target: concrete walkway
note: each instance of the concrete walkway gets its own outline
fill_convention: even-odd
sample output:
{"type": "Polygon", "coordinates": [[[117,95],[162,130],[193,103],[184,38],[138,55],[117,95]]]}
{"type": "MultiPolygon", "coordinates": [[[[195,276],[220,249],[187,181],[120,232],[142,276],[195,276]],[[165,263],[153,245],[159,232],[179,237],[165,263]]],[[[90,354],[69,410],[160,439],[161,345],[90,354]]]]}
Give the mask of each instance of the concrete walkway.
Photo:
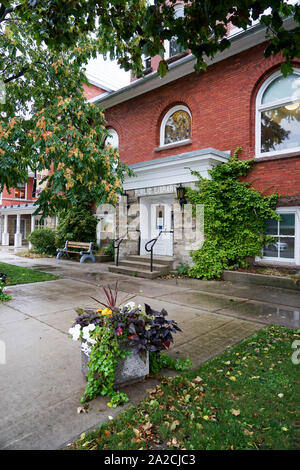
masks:
{"type": "MultiPolygon", "coordinates": [[[[172,352],[175,357],[190,357],[194,364],[198,365],[270,323],[286,324],[291,327],[299,327],[299,292],[260,287],[253,289],[220,282],[201,282],[194,284],[187,281],[166,280],[152,281],[107,273],[107,265],[97,264],[83,264],[65,260],[47,259],[32,260],[18,257],[5,251],[0,251],[0,261],[59,274],[64,278],[58,280],[10,287],[7,291],[13,296],[13,300],[0,306],[0,339],[6,343],[6,365],[0,365],[0,394],[1,398],[0,417],[0,449],[56,449],[69,442],[85,430],[93,428],[125,408],[112,410],[106,406],[107,398],[99,398],[91,402],[89,413],[77,414],[80,397],[84,394],[85,382],[80,371],[80,345],[68,338],[67,332],[73,321],[76,307],[92,307],[97,306],[90,296],[104,299],[99,284],[112,283],[119,279],[120,301],[128,293],[136,294],[135,302],[147,303],[156,308],[164,307],[172,318],[178,322],[183,331],[177,334],[172,352]]],[[[124,389],[130,396],[130,405],[139,401],[155,382],[153,378],[124,389]]]]}

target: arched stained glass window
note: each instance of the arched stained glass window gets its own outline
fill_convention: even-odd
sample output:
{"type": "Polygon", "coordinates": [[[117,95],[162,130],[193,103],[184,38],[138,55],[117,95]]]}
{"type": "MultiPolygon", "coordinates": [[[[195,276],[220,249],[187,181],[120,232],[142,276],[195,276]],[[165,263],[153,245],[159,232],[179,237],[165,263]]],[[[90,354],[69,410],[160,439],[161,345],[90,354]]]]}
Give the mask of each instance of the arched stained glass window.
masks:
{"type": "Polygon", "coordinates": [[[300,69],[294,69],[294,73],[284,78],[280,72],[276,73],[269,78],[260,89],[257,98],[256,123],[256,156],[286,153],[300,150],[300,69]]]}
{"type": "Polygon", "coordinates": [[[115,129],[111,128],[107,130],[108,131],[110,135],[105,138],[105,145],[110,145],[111,147],[119,149],[119,139],[118,134],[115,129]]]}
{"type": "Polygon", "coordinates": [[[161,145],[167,145],[173,143],[184,141],[189,139],[191,135],[191,114],[187,107],[181,106],[176,106],[169,111],[164,118],[162,123],[161,134],[161,145]]]}

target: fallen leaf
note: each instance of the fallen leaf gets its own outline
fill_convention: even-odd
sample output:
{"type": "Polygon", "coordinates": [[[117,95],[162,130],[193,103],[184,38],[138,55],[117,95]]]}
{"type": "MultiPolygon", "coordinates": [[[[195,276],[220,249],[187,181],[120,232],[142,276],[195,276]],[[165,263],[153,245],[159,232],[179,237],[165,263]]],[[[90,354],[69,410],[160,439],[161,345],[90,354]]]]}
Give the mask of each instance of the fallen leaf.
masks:
{"type": "Polygon", "coordinates": [[[179,427],[180,422],[177,420],[176,420],[171,424],[170,429],[172,431],[174,431],[175,430],[178,425],[179,427]]]}
{"type": "Polygon", "coordinates": [[[236,381],[236,377],[235,376],[231,376],[228,378],[232,381],[236,381]]]}
{"type": "Polygon", "coordinates": [[[192,382],[196,383],[200,383],[204,380],[199,376],[196,376],[198,377],[194,378],[192,382]]]}
{"type": "Polygon", "coordinates": [[[142,426],[143,430],[146,431],[150,429],[151,429],[152,425],[150,422],[147,422],[146,424],[142,426]]]}
{"type": "Polygon", "coordinates": [[[141,436],[141,434],[139,430],[135,428],[133,428],[133,431],[136,437],[136,438],[140,438],[141,436]]]}
{"type": "Polygon", "coordinates": [[[233,415],[235,416],[239,416],[240,414],[240,410],[238,409],[232,409],[230,410],[233,415]]]}
{"type": "Polygon", "coordinates": [[[254,434],[253,431],[250,431],[246,429],[244,429],[244,434],[247,435],[253,435],[254,434]]]}
{"type": "Polygon", "coordinates": [[[84,413],[88,413],[88,410],[84,407],[77,407],[77,414],[84,413]]]}

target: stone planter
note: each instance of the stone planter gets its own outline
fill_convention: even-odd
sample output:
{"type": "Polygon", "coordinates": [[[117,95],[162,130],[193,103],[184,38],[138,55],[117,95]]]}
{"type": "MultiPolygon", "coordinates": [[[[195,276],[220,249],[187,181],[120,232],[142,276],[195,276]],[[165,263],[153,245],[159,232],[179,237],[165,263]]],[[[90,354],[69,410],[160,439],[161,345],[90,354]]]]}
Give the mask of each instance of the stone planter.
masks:
{"type": "MultiPolygon", "coordinates": [[[[124,359],[119,358],[117,367],[115,371],[115,386],[123,386],[137,382],[143,380],[149,372],[149,356],[148,351],[145,358],[136,353],[130,348],[131,353],[124,359]]],[[[89,360],[89,356],[82,351],[81,350],[82,371],[83,375],[87,378],[87,374],[89,369],[88,364],[89,360]]]]}

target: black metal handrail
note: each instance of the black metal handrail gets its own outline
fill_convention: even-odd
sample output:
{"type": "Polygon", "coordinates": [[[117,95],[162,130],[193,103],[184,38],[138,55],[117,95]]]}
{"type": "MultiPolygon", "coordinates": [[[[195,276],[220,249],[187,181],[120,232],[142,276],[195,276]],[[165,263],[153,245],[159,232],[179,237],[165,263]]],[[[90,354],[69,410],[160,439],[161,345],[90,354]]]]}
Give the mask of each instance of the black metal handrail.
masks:
{"type": "Polygon", "coordinates": [[[158,239],[162,233],[173,233],[173,231],[165,231],[161,230],[156,238],[154,238],[148,241],[145,245],[145,251],[150,252],[150,272],[154,271],[153,270],[153,250],[156,243],[158,239]],[[148,246],[151,242],[152,244],[150,248],[148,248],[148,246]]]}
{"type": "Polygon", "coordinates": [[[116,257],[115,265],[118,266],[119,264],[119,254],[120,246],[123,241],[127,235],[128,233],[128,229],[125,234],[123,236],[116,238],[118,239],[113,240],[113,245],[115,250],[117,250],[116,257]],[[117,242],[119,243],[116,243],[117,242]]]}
{"type": "MultiPolygon", "coordinates": [[[[116,266],[120,265],[119,264],[119,254],[120,246],[124,239],[125,239],[129,232],[140,232],[140,229],[130,230],[132,229],[127,229],[126,233],[122,236],[114,240],[113,241],[113,245],[115,250],[117,250],[116,259],[116,266]],[[117,242],[119,243],[116,243],[117,242]]],[[[140,237],[139,235],[139,239],[140,240],[140,237]]],[[[139,243],[141,242],[139,241],[139,243]]]]}

